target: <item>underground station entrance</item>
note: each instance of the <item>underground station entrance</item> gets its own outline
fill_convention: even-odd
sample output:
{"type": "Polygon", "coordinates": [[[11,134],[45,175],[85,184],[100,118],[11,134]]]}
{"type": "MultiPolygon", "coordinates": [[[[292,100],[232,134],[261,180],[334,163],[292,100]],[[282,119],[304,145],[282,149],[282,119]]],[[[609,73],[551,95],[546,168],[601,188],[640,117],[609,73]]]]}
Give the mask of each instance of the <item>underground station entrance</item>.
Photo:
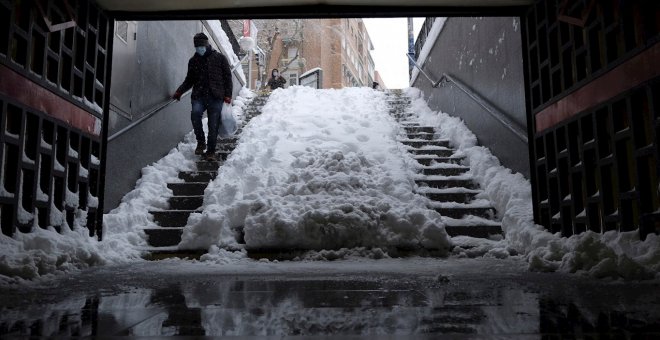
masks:
{"type": "Polygon", "coordinates": [[[660,204],[658,176],[658,142],[660,127],[660,3],[644,0],[568,0],[252,1],[0,0],[0,162],[0,248],[0,337],[182,337],[414,339],[660,338],[660,204]],[[228,61],[231,87],[225,94],[239,129],[220,138],[212,158],[195,152],[201,140],[192,133],[189,113],[198,98],[187,76],[198,33],[228,61]],[[425,18],[417,36],[408,38],[409,89],[387,89],[369,52],[376,49],[362,18],[425,18]],[[269,82],[275,67],[281,72],[284,89],[274,89],[269,82]],[[262,21],[260,42],[250,21],[262,21]]]}

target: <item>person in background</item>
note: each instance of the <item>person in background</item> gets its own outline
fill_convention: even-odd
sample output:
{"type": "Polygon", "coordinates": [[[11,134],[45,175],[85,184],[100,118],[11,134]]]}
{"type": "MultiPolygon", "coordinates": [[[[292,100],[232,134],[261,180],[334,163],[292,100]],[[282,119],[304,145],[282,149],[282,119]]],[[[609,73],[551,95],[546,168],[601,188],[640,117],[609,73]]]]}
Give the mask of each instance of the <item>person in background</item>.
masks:
{"type": "Polygon", "coordinates": [[[276,89],[279,88],[284,88],[285,83],[286,85],[286,80],[280,75],[278,69],[273,69],[271,73],[271,77],[266,85],[270,87],[271,91],[276,89]]]}
{"type": "Polygon", "coordinates": [[[180,100],[183,93],[192,88],[191,102],[192,106],[191,118],[194,132],[197,140],[195,154],[202,155],[205,160],[212,161],[218,160],[215,151],[223,103],[231,103],[233,88],[231,70],[227,58],[210,46],[208,38],[204,33],[198,33],[193,38],[195,53],[189,60],[186,78],[173,95],[173,99],[180,100]],[[206,143],[202,122],[203,111],[207,111],[208,123],[208,138],[206,143]]]}

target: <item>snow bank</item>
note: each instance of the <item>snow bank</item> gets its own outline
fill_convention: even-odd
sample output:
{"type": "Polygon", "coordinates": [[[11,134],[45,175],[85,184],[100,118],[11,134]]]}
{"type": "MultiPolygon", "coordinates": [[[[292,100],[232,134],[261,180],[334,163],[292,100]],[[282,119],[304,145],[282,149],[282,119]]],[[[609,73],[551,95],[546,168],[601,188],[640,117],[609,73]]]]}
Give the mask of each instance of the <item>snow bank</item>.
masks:
{"type": "Polygon", "coordinates": [[[434,112],[429,109],[423,98],[423,94],[418,89],[408,88],[405,93],[412,98],[412,111],[418,113],[421,125],[435,125],[441,137],[449,139],[458,152],[464,155],[471,168],[470,173],[484,190],[498,212],[506,238],[500,242],[488,241],[472,241],[470,252],[459,246],[455,251],[462,256],[482,256],[488,254],[498,257],[517,252],[524,255],[528,260],[530,270],[541,271],[558,271],[574,273],[583,273],[591,276],[634,279],[644,279],[660,276],[660,238],[656,235],[649,235],[644,242],[640,240],[638,231],[620,233],[611,231],[603,234],[588,232],[566,238],[562,238],[559,234],[553,234],[533,222],[531,184],[522,175],[502,166],[497,158],[486,148],[477,145],[477,138],[460,119],[441,112],[434,112]]]}
{"type": "Polygon", "coordinates": [[[202,214],[191,214],[179,248],[207,248],[214,245],[226,248],[241,248],[236,239],[243,233],[247,248],[310,249],[318,250],[363,247],[422,247],[446,250],[449,244],[440,217],[435,211],[426,209],[427,198],[413,194],[414,173],[405,160],[408,155],[395,138],[400,128],[389,115],[384,93],[365,88],[352,88],[340,90],[317,90],[298,85],[285,90],[279,89],[273,92],[261,115],[255,118],[244,128],[240,142],[220,170],[217,177],[206,189],[202,214]]]}
{"type": "Polygon", "coordinates": [[[89,236],[88,231],[84,226],[87,216],[85,211],[79,210],[74,222],[73,230],[65,222],[60,234],[54,228],[42,229],[37,225],[33,226],[33,231],[29,233],[24,233],[17,231],[13,238],[0,233],[0,283],[15,283],[24,280],[30,280],[42,277],[49,277],[53,275],[107,263],[106,259],[99,252],[99,242],[89,236]]]}

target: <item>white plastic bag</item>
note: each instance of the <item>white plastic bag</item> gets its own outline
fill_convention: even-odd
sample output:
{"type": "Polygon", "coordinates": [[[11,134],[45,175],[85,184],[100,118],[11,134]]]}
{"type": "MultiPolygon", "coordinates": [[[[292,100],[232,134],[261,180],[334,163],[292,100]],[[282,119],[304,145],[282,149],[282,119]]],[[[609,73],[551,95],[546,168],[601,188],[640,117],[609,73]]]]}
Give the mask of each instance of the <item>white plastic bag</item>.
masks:
{"type": "Polygon", "coordinates": [[[220,126],[218,130],[218,135],[222,138],[233,136],[237,129],[237,124],[233,116],[231,104],[224,103],[221,113],[221,122],[220,126]]]}

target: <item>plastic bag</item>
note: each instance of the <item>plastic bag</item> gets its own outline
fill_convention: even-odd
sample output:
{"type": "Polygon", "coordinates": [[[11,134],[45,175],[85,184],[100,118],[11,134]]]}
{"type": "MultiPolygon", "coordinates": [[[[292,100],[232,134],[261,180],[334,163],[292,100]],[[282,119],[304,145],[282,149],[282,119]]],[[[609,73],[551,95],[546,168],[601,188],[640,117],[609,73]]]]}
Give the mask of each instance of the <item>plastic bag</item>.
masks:
{"type": "Polygon", "coordinates": [[[237,129],[237,125],[236,121],[233,116],[231,104],[224,103],[221,113],[221,123],[218,130],[218,135],[222,138],[233,136],[237,129]]]}

